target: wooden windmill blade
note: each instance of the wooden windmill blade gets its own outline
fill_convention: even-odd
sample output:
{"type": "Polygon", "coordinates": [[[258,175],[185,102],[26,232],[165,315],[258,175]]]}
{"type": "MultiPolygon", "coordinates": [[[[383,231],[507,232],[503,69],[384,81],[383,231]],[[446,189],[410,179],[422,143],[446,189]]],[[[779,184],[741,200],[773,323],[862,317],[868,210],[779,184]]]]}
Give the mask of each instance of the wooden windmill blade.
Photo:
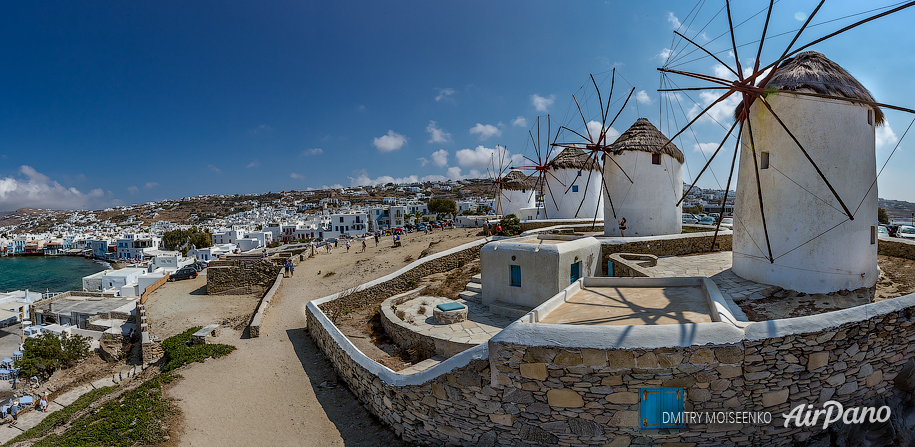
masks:
{"type": "MultiPolygon", "coordinates": [[[[766,112],[790,140],[816,174],[812,177],[820,181],[841,209],[834,208],[844,214],[848,221],[855,220],[855,211],[850,210],[849,201],[858,197],[843,197],[832,182],[844,180],[840,178],[830,179],[802,142],[766,96],[773,93],[784,92],[793,95],[855,103],[868,106],[874,111],[877,125],[884,119],[880,107],[914,114],[914,109],[875,102],[868,91],[855,81],[850,89],[854,90],[860,85],[859,92],[843,88],[834,88],[823,83],[810,82],[805,84],[796,83],[794,87],[779,77],[788,70],[803,71],[798,66],[806,67],[816,63],[833,63],[824,57],[822,62],[809,52],[802,52],[813,45],[827,40],[872,21],[914,6],[915,2],[908,2],[895,7],[876,8],[882,12],[872,14],[847,26],[803,45],[795,46],[820,11],[826,1],[820,1],[777,58],[769,64],[763,64],[762,59],[774,3],[769,0],[764,22],[751,72],[745,77],[740,59],[730,1],[726,0],[730,53],[734,59],[732,64],[725,63],[711,51],[680,33],[674,33],[703,53],[717,61],[737,77],[736,81],[715,76],[674,69],[667,66],[658,69],[664,73],[684,76],[714,84],[709,87],[695,87],[658,90],[663,91],[681,91],[692,90],[723,91],[715,100],[694,117],[672,137],[671,141],[688,129],[713,108],[732,95],[740,95],[741,100],[736,111],[734,124],[706,165],[694,180],[691,189],[723,146],[725,141],[736,126],[740,126],[739,136],[746,139],[744,143],[753,159],[754,186],[766,247],[765,257],[772,263],[779,257],[788,253],[773,253],[769,229],[767,223],[763,186],[759,180],[760,170],[757,154],[757,137],[749,118],[749,109],[756,101],[760,103],[761,113],[766,112]]],[[[732,162],[722,207],[724,209],[739,145],[739,141],[732,162]]],[[[841,72],[850,77],[842,68],[835,64],[836,69],[830,68],[832,73],[841,72]]],[[[869,188],[862,200],[871,192],[869,188]]],[[[794,73],[794,78],[802,78],[794,73]]]]}

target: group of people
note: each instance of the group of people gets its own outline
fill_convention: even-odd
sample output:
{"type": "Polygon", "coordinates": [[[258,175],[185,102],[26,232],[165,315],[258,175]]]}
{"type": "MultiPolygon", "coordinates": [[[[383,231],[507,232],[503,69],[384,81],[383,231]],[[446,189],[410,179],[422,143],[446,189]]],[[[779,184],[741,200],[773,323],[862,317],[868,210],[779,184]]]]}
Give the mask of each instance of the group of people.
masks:
{"type": "MultiPolygon", "coordinates": [[[[18,423],[18,413],[25,409],[20,405],[20,401],[18,399],[13,401],[8,410],[9,426],[12,427],[18,423]]],[[[38,408],[42,413],[47,413],[50,400],[46,391],[40,398],[38,402],[38,408]]]]}
{"type": "Polygon", "coordinates": [[[293,264],[291,260],[286,260],[283,265],[284,269],[284,277],[287,277],[294,276],[295,265],[293,264]]]}

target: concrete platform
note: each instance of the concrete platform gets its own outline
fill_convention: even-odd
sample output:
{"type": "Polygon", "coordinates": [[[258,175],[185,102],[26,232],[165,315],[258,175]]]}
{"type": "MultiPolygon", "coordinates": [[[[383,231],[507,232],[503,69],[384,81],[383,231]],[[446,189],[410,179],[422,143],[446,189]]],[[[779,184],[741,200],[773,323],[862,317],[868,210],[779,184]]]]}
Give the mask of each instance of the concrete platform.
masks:
{"type": "Polygon", "coordinates": [[[644,325],[677,324],[709,322],[713,321],[706,294],[702,288],[697,286],[667,286],[665,287],[589,287],[578,291],[539,322],[545,324],[612,325],[644,325]]]}

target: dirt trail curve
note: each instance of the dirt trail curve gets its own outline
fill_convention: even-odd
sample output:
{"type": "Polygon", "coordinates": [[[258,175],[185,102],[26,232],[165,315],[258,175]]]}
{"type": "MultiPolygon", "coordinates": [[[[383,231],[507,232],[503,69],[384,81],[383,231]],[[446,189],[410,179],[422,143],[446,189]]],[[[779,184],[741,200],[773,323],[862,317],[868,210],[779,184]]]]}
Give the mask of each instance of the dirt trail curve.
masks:
{"type": "Polygon", "coordinates": [[[262,326],[260,339],[241,338],[237,332],[224,329],[219,342],[232,344],[240,348],[229,356],[188,367],[179,372],[185,377],[168,393],[177,399],[184,414],[184,430],[179,444],[191,446],[260,445],[283,446],[404,446],[392,432],[375,421],[342,382],[338,383],[335,372],[306,332],[305,306],[308,301],[346,289],[392,272],[405,265],[407,257],[415,258],[433,242],[432,251],[438,252],[476,239],[472,230],[455,229],[426,235],[416,234],[405,235],[403,247],[392,248],[390,238],[384,239],[377,249],[372,240],[366,253],[358,253],[362,246],[357,242],[348,254],[342,245],[331,254],[322,252],[315,258],[304,262],[297,267],[295,277],[285,279],[262,326]]]}

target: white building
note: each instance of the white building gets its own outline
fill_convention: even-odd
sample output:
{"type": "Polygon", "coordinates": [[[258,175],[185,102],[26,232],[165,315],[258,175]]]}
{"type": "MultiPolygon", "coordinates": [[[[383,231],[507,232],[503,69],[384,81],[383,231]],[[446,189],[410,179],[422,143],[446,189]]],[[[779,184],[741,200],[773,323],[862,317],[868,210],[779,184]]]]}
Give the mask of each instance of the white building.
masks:
{"type": "Polygon", "coordinates": [[[496,201],[495,213],[505,216],[511,214],[520,215],[523,208],[532,208],[536,207],[536,201],[533,183],[519,170],[511,170],[506,176],[502,178],[500,184],[496,201]]]}
{"type": "Polygon", "coordinates": [[[798,146],[766,107],[757,99],[749,110],[749,126],[744,125],[741,143],[733,239],[733,272],[744,278],[805,293],[826,293],[874,286],[878,279],[876,224],[877,206],[875,139],[875,126],[883,123],[883,113],[877,108],[846,101],[795,95],[792,91],[806,91],[874,102],[867,89],[841,67],[817,52],[803,52],[783,62],[769,83],[778,93],[767,95],[765,99],[813,160],[856,219],[850,220],[834,195],[798,146]],[[756,180],[758,173],[771,256],[768,251],[756,180]],[[751,127],[753,132],[753,142],[748,133],[751,127]]]}
{"type": "Polygon", "coordinates": [[[601,255],[601,243],[593,237],[580,238],[569,236],[539,235],[490,242],[482,247],[480,257],[482,276],[482,304],[492,306],[495,302],[500,302],[533,308],[539,305],[580,278],[598,275],[601,255]]]}
{"type": "Polygon", "coordinates": [[[117,239],[117,259],[136,259],[143,258],[147,251],[158,250],[161,244],[161,239],[155,236],[135,234],[127,234],[122,237],[117,239]]]}
{"type": "Polygon", "coordinates": [[[682,152],[672,143],[665,145],[669,140],[646,118],[640,118],[611,145],[604,161],[604,179],[606,186],[604,205],[604,236],[621,236],[618,223],[625,217],[626,221],[625,236],[650,236],[682,233],[682,209],[676,205],[682,195],[682,164],[684,160],[682,152]],[[609,199],[605,196],[609,191],[609,199]]]}
{"type": "Polygon", "coordinates": [[[603,217],[603,176],[599,164],[579,147],[567,147],[548,163],[549,172],[545,177],[546,186],[542,190],[543,211],[546,219],[569,219],[603,217]]]}
{"type": "Polygon", "coordinates": [[[338,237],[344,234],[354,236],[368,232],[368,214],[364,213],[349,213],[345,214],[332,214],[330,217],[330,229],[324,231],[324,238],[338,237]]]}

